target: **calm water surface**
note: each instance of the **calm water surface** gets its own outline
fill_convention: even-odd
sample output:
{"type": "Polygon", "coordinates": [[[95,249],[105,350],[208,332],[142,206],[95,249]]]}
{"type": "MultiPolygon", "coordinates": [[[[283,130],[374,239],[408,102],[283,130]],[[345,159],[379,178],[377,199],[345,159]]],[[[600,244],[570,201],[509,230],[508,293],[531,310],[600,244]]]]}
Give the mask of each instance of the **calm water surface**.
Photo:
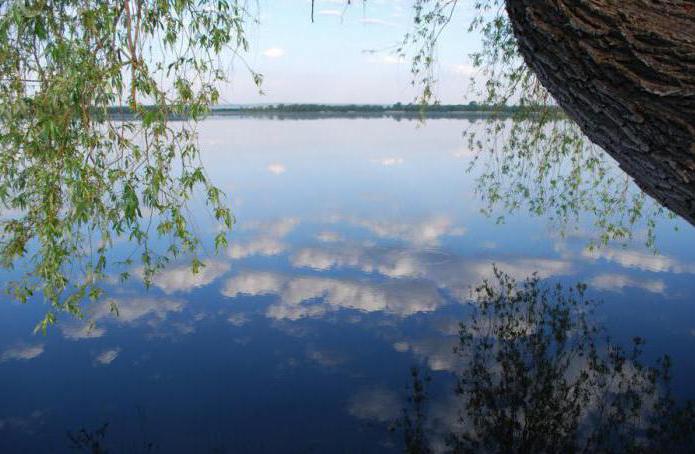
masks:
{"type": "MultiPolygon", "coordinates": [[[[469,288],[491,274],[492,263],[519,279],[536,272],[551,282],[588,282],[591,296],[604,301],[596,315],[619,343],[638,335],[647,338],[647,357],[669,352],[675,362],[675,388],[679,396],[695,398],[695,229],[682,221],[656,232],[660,255],[650,253],[639,240],[624,247],[612,244],[594,253],[584,250],[592,229],[581,225],[563,237],[545,219],[519,214],[507,217],[504,224],[480,214],[481,202],[475,191],[475,172],[466,172],[473,156],[460,133],[469,125],[466,120],[433,120],[422,126],[416,122],[375,119],[281,120],[213,118],[199,127],[206,166],[212,178],[230,194],[237,223],[230,247],[223,256],[210,255],[201,274],[191,275],[184,262],[170,265],[147,291],[135,281],[107,286],[108,299],[89,308],[85,322],[64,317],[45,336],[31,331],[46,309],[39,301],[23,306],[4,300],[0,307],[0,452],[74,452],[66,432],[97,429],[108,423],[103,442],[114,452],[379,452],[400,450],[400,436],[387,430],[404,405],[410,366],[419,364],[432,374],[433,416],[443,427],[456,421],[450,400],[457,322],[465,316],[469,288]],[[118,318],[108,310],[110,301],[118,302],[118,318]]],[[[209,242],[216,231],[207,216],[197,215],[198,232],[209,242]]]]}

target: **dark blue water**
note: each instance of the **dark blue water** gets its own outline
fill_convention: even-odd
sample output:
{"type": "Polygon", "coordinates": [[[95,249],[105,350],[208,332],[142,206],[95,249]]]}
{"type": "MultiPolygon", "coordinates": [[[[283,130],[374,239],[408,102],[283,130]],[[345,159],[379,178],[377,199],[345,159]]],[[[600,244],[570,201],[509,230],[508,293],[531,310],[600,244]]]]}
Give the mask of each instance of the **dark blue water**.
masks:
{"type": "MultiPolygon", "coordinates": [[[[608,245],[592,253],[585,248],[595,232],[589,215],[562,235],[546,217],[531,217],[523,209],[498,224],[496,216],[483,215],[475,181],[477,167],[467,173],[473,155],[460,132],[470,126],[466,120],[433,120],[426,124],[386,119],[271,120],[214,118],[199,128],[206,167],[212,179],[229,193],[237,223],[229,250],[219,257],[209,253],[203,273],[192,275],[184,263],[174,263],[157,277],[149,291],[136,281],[107,285],[107,299],[88,307],[83,322],[64,316],[44,335],[31,332],[47,309],[39,302],[21,306],[5,298],[0,306],[0,452],[73,452],[67,432],[93,431],[107,424],[102,441],[113,452],[380,452],[401,449],[398,431],[388,431],[404,405],[410,366],[419,364],[432,374],[433,417],[443,425],[456,423],[456,411],[449,401],[458,321],[465,317],[469,289],[491,275],[493,263],[519,280],[535,272],[549,282],[587,282],[591,296],[604,301],[596,317],[621,344],[636,335],[647,337],[646,357],[668,352],[674,360],[674,387],[680,397],[695,397],[695,228],[677,220],[659,223],[656,255],[644,246],[644,225],[636,226],[634,242],[608,245]],[[112,301],[119,305],[118,318],[109,311],[112,301]]],[[[197,214],[199,235],[208,240],[216,233],[206,214],[197,214]]]]}

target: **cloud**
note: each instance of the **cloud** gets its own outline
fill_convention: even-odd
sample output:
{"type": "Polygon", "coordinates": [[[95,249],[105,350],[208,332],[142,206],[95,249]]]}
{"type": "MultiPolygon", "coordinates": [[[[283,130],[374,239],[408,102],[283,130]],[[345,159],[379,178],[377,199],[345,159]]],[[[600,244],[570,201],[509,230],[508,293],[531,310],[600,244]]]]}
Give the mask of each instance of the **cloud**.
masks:
{"type": "Polygon", "coordinates": [[[228,316],[227,321],[234,326],[239,327],[243,326],[249,322],[248,318],[245,314],[241,313],[233,313],[228,316]]]}
{"type": "Polygon", "coordinates": [[[11,431],[21,431],[30,434],[36,433],[37,429],[44,424],[44,420],[45,412],[41,410],[36,410],[26,417],[18,416],[11,416],[6,418],[0,419],[0,431],[6,430],[11,431]]]}
{"type": "Polygon", "coordinates": [[[232,259],[240,259],[255,255],[268,256],[277,255],[285,251],[286,247],[283,243],[273,238],[263,237],[244,243],[234,243],[228,248],[227,255],[232,259]]]}
{"type": "Polygon", "coordinates": [[[242,229],[256,231],[259,235],[281,238],[287,235],[299,225],[300,221],[296,218],[289,217],[267,222],[250,222],[242,225],[242,229]]]}
{"type": "Polygon", "coordinates": [[[343,12],[339,10],[335,9],[324,9],[317,11],[317,15],[324,16],[342,16],[343,12]]]}
{"type": "Polygon", "coordinates": [[[266,317],[279,320],[297,320],[303,318],[320,317],[328,313],[343,309],[350,309],[365,312],[381,311],[398,316],[406,316],[421,312],[432,312],[444,302],[436,289],[431,283],[414,280],[377,283],[354,281],[342,279],[307,276],[292,277],[268,272],[245,272],[228,280],[222,290],[223,296],[234,297],[241,295],[257,296],[262,295],[276,295],[279,300],[267,308],[266,317]]]}
{"type": "Polygon", "coordinates": [[[387,167],[401,164],[405,161],[401,158],[393,157],[386,157],[373,161],[387,167]]]}
{"type": "Polygon", "coordinates": [[[24,361],[36,358],[44,353],[44,344],[38,344],[31,345],[23,344],[18,344],[13,347],[7,349],[0,354],[0,363],[13,360],[22,360],[24,361]]]}
{"type": "Polygon", "coordinates": [[[337,242],[342,240],[342,239],[341,235],[335,232],[327,231],[322,231],[317,235],[317,239],[322,242],[337,242]]]}
{"type": "Polygon", "coordinates": [[[477,152],[466,147],[467,148],[463,148],[456,150],[452,151],[451,155],[455,158],[460,159],[465,159],[475,157],[477,154],[477,152]]]}
{"type": "Polygon", "coordinates": [[[147,298],[131,298],[129,299],[113,299],[104,301],[96,306],[92,314],[92,320],[96,321],[100,320],[109,319],[124,324],[129,324],[147,318],[159,321],[166,319],[170,313],[178,313],[182,311],[185,305],[183,301],[163,299],[147,298]],[[117,307],[117,317],[115,317],[111,307],[117,307]]]}
{"type": "MultiPolygon", "coordinates": [[[[121,298],[102,300],[90,308],[87,314],[89,321],[71,322],[59,325],[64,337],[71,340],[78,340],[102,337],[107,331],[104,327],[105,321],[126,325],[144,322],[153,328],[159,326],[161,322],[169,318],[169,314],[182,312],[186,304],[185,301],[178,300],[135,297],[137,298],[121,298]]],[[[180,331],[181,325],[172,324],[180,331]]],[[[194,321],[199,321],[200,317],[194,317],[194,321]]]]}
{"type": "Polygon", "coordinates": [[[434,286],[427,282],[411,280],[405,281],[390,281],[380,284],[340,279],[308,276],[294,278],[288,281],[281,291],[279,302],[272,305],[267,309],[266,314],[269,318],[295,320],[306,317],[317,317],[341,309],[348,309],[369,312],[381,311],[398,316],[407,316],[420,312],[430,312],[435,310],[444,302],[434,286]]]}
{"type": "Polygon", "coordinates": [[[283,164],[277,163],[273,163],[269,165],[268,164],[267,169],[268,171],[276,175],[279,175],[286,172],[286,168],[283,164]]]}
{"type": "Polygon", "coordinates": [[[267,49],[263,51],[263,55],[268,58],[272,58],[273,59],[282,57],[286,54],[285,53],[284,49],[275,47],[272,47],[267,49]]]}
{"type": "Polygon", "coordinates": [[[307,358],[316,363],[324,367],[329,367],[327,368],[335,367],[345,362],[346,360],[343,356],[335,352],[327,350],[318,350],[313,348],[309,348],[306,353],[307,358]]]}
{"type": "Polygon", "coordinates": [[[370,52],[371,55],[367,58],[367,62],[370,63],[378,64],[393,65],[406,63],[406,59],[402,56],[390,54],[386,55],[381,55],[370,52]]]}
{"type": "Polygon", "coordinates": [[[377,273],[387,278],[417,280],[427,282],[432,286],[441,289],[446,289],[450,295],[462,301],[468,300],[470,287],[478,284],[484,279],[493,278],[493,262],[500,269],[516,279],[523,279],[535,273],[541,278],[560,275],[568,275],[574,272],[572,262],[567,260],[536,258],[468,258],[431,249],[427,247],[383,247],[365,246],[349,243],[340,243],[321,247],[301,248],[290,257],[290,263],[297,268],[309,268],[320,271],[343,268],[352,268],[367,273],[377,273]]]}
{"type": "Polygon", "coordinates": [[[348,412],[356,418],[384,423],[396,420],[399,416],[403,403],[397,394],[392,391],[382,388],[363,389],[351,397],[348,406],[348,412]]]}
{"type": "Polygon", "coordinates": [[[444,337],[429,338],[407,341],[399,341],[394,344],[394,349],[401,353],[409,351],[413,353],[417,358],[424,360],[429,368],[433,371],[455,371],[460,368],[461,358],[455,354],[454,350],[459,344],[459,340],[457,336],[446,336],[444,337]]]}
{"type": "Polygon", "coordinates": [[[96,326],[92,323],[79,321],[65,321],[58,325],[64,337],[71,340],[76,340],[96,338],[102,337],[106,332],[105,328],[96,326]]]}
{"type": "Polygon", "coordinates": [[[459,236],[465,233],[465,229],[453,225],[452,221],[447,216],[437,216],[418,222],[412,222],[408,223],[391,220],[377,220],[349,219],[346,221],[367,229],[377,236],[384,238],[396,238],[410,243],[416,246],[432,246],[437,245],[442,236],[459,236]]]}
{"type": "Polygon", "coordinates": [[[232,259],[242,259],[251,256],[259,255],[264,256],[271,256],[283,253],[287,247],[281,240],[295,228],[299,224],[299,220],[295,218],[284,218],[270,222],[251,222],[244,225],[243,229],[255,231],[257,237],[246,242],[235,242],[227,249],[227,255],[232,259]]]}
{"type": "MultiPolygon", "coordinates": [[[[167,294],[178,292],[188,292],[195,288],[203,287],[211,283],[230,269],[229,263],[218,261],[207,261],[204,266],[196,273],[193,272],[190,266],[186,265],[170,268],[157,273],[152,280],[152,284],[164,291],[167,294]]],[[[142,269],[137,272],[142,276],[142,269]]]]}
{"type": "MultiPolygon", "coordinates": [[[[570,261],[554,259],[536,258],[519,258],[515,259],[503,260],[494,261],[497,268],[518,280],[528,277],[535,273],[542,279],[554,276],[571,274],[574,269],[570,261]]],[[[486,260],[478,262],[472,265],[475,271],[475,274],[479,276],[480,280],[487,278],[492,278],[494,275],[491,262],[486,260]]]]}
{"type": "Polygon", "coordinates": [[[666,285],[662,280],[656,279],[635,279],[629,276],[620,274],[603,274],[594,277],[590,281],[590,285],[597,289],[606,291],[621,292],[623,288],[629,287],[642,289],[652,293],[664,294],[666,285]]]}
{"type": "Polygon", "coordinates": [[[375,272],[392,278],[411,277],[417,277],[422,275],[422,265],[417,258],[415,253],[396,249],[374,248],[364,248],[353,245],[347,245],[341,248],[304,248],[296,252],[290,259],[293,266],[300,268],[310,268],[323,271],[340,267],[350,267],[357,268],[364,272],[369,273],[375,272]]]}
{"type": "Polygon", "coordinates": [[[405,58],[401,56],[389,55],[385,56],[384,56],[383,60],[383,63],[388,64],[401,64],[406,62],[405,58]]]}
{"type": "Polygon", "coordinates": [[[366,25],[387,26],[395,26],[396,24],[381,19],[375,18],[360,18],[359,22],[366,25]]]}
{"type": "Polygon", "coordinates": [[[236,297],[242,294],[253,296],[269,294],[278,294],[285,282],[285,278],[277,274],[268,272],[257,272],[249,271],[242,273],[227,280],[222,290],[222,295],[232,298],[236,297]]]}
{"type": "Polygon", "coordinates": [[[274,319],[295,320],[307,317],[319,317],[343,309],[365,312],[381,312],[401,317],[437,310],[444,302],[441,291],[461,302],[470,301],[470,288],[478,284],[484,279],[493,277],[493,262],[503,271],[520,280],[537,273],[540,278],[568,274],[575,272],[571,261],[545,258],[467,258],[430,248],[444,235],[464,234],[464,229],[454,226],[447,218],[434,218],[415,225],[392,223],[359,223],[380,235],[406,239],[410,245],[385,247],[342,242],[324,244],[320,247],[307,247],[299,249],[290,256],[289,261],[295,269],[308,268],[317,271],[350,268],[366,273],[375,273],[389,279],[324,277],[316,274],[292,275],[248,270],[231,278],[223,285],[222,294],[229,297],[271,295],[278,299],[266,308],[266,316],[274,319]]]}
{"type": "Polygon", "coordinates": [[[629,249],[604,248],[591,251],[586,250],[582,251],[582,256],[588,259],[594,260],[601,259],[617,263],[624,267],[637,269],[654,272],[667,272],[679,274],[685,273],[690,274],[695,274],[695,264],[691,263],[683,263],[675,259],[666,256],[649,254],[629,249]]]}
{"type": "Polygon", "coordinates": [[[457,75],[466,76],[470,77],[475,75],[478,73],[478,69],[471,65],[463,64],[455,64],[450,66],[451,71],[457,75]]]}
{"type": "Polygon", "coordinates": [[[102,352],[95,357],[95,363],[103,365],[108,365],[112,363],[118,356],[121,350],[120,348],[115,348],[113,349],[109,349],[102,352]]]}

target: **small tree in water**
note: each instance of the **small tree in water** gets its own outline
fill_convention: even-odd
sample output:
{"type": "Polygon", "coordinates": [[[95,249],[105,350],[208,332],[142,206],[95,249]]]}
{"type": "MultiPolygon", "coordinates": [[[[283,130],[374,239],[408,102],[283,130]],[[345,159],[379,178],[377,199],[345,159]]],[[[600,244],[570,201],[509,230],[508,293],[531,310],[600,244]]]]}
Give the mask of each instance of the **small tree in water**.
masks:
{"type": "MultiPolygon", "coordinates": [[[[452,452],[685,452],[695,443],[695,408],[692,403],[677,405],[670,389],[670,359],[664,355],[653,368],[640,362],[644,340],[636,337],[629,352],[611,342],[603,328],[589,321],[595,302],[585,298],[585,285],[579,284],[565,291],[559,284],[553,288],[543,287],[536,275],[519,284],[509,276],[496,269],[494,282],[486,281],[473,291],[474,313],[460,325],[459,344],[455,351],[463,361],[463,369],[456,374],[456,396],[461,399],[456,429],[447,435],[447,445],[452,452]]],[[[414,372],[412,390],[419,398],[410,400],[412,408],[405,411],[404,422],[407,452],[431,452],[423,429],[415,430],[412,425],[423,425],[423,379],[414,372]]]]}

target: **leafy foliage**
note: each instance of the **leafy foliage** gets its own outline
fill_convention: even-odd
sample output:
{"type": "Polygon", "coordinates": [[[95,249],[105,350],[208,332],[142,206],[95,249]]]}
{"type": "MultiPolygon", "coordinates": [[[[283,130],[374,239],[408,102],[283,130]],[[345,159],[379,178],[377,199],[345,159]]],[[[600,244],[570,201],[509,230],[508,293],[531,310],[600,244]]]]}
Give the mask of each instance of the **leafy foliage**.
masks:
{"type": "MultiPolygon", "coordinates": [[[[200,163],[195,125],[219,99],[218,85],[226,80],[226,65],[249,46],[243,29],[252,17],[242,2],[234,0],[126,0],[100,1],[78,0],[20,0],[0,2],[0,124],[0,204],[4,214],[0,227],[0,258],[4,267],[22,266],[22,275],[7,286],[14,297],[22,302],[39,293],[52,307],[39,327],[45,329],[62,310],[80,316],[81,300],[99,297],[113,241],[121,235],[138,247],[121,262],[127,265],[139,259],[147,283],[154,272],[173,257],[184,253],[193,255],[193,270],[202,265],[196,254],[200,244],[185,213],[187,203],[198,189],[203,193],[214,216],[224,229],[215,242],[222,247],[234,221],[221,191],[210,182],[200,163]],[[134,115],[114,117],[113,106],[125,106],[134,115]],[[155,250],[150,243],[154,235],[167,241],[163,250],[155,250]]],[[[262,76],[252,74],[258,85],[262,76]]]]}
{"type": "MultiPolygon", "coordinates": [[[[520,56],[511,25],[507,17],[504,0],[477,0],[471,4],[475,12],[467,30],[477,33],[482,39],[480,50],[470,56],[478,74],[471,79],[471,96],[483,104],[496,106],[499,112],[505,114],[506,106],[513,104],[522,108],[515,110],[510,122],[501,117],[491,116],[482,130],[470,128],[466,133],[469,148],[477,152],[482,173],[478,178],[478,192],[486,203],[484,213],[492,216],[501,212],[512,213],[525,206],[531,214],[551,217],[557,231],[567,234],[566,226],[577,226],[583,213],[588,213],[597,233],[590,240],[589,247],[601,246],[611,241],[625,241],[633,238],[633,231],[639,223],[645,222],[647,230],[644,240],[648,247],[655,249],[656,221],[668,212],[644,194],[601,149],[589,142],[576,124],[558,113],[557,105],[520,56]]],[[[455,11],[463,2],[456,0],[416,0],[414,4],[413,27],[397,51],[404,58],[410,58],[413,84],[420,87],[419,101],[424,105],[437,104],[435,64],[439,39],[447,27],[459,25],[452,22],[455,11]]],[[[498,220],[503,222],[505,215],[500,214],[498,220]]]]}

